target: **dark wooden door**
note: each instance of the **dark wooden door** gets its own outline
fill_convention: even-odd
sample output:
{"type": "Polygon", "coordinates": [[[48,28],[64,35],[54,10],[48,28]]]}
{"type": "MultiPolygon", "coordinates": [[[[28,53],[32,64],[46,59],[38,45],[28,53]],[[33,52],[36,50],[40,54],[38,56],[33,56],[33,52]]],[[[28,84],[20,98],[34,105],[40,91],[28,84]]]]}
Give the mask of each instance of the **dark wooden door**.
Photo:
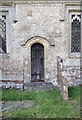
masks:
{"type": "Polygon", "coordinates": [[[44,46],[38,43],[36,43],[32,45],[31,50],[31,80],[36,82],[39,81],[37,82],[42,81],[44,80],[44,46]]]}

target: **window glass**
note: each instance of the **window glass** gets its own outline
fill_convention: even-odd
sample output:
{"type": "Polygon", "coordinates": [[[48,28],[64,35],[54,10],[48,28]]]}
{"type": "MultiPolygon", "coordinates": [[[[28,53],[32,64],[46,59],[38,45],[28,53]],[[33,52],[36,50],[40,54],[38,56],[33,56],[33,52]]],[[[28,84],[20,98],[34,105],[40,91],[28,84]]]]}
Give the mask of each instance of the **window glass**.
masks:
{"type": "Polygon", "coordinates": [[[6,53],[6,15],[4,15],[3,15],[1,20],[0,18],[0,52],[2,53],[6,53]]]}
{"type": "Polygon", "coordinates": [[[80,52],[81,50],[81,15],[71,15],[71,52],[80,52]]]}

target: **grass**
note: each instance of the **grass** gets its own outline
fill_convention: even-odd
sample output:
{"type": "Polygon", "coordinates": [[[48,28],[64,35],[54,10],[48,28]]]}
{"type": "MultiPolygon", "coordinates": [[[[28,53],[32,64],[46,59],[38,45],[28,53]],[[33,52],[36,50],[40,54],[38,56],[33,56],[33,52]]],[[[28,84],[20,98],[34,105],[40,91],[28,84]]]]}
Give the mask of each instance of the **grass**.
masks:
{"type": "Polygon", "coordinates": [[[79,118],[80,116],[80,88],[78,87],[70,87],[69,90],[69,97],[70,99],[66,101],[63,100],[58,89],[56,90],[55,90],[44,92],[33,91],[31,92],[16,90],[3,90],[2,93],[2,99],[5,101],[11,101],[9,100],[18,101],[27,100],[31,100],[35,101],[36,104],[32,107],[28,109],[17,110],[16,112],[16,110],[11,112],[5,112],[3,113],[3,117],[8,118],[8,117],[12,117],[13,119],[16,118],[79,118]]]}

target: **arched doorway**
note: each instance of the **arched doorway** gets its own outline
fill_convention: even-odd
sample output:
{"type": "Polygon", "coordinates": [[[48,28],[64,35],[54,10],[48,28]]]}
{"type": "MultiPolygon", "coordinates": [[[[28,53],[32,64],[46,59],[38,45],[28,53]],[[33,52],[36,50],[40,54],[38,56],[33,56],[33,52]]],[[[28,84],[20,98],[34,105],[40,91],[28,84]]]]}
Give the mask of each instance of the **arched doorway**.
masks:
{"type": "Polygon", "coordinates": [[[43,45],[39,43],[36,43],[32,45],[31,48],[31,81],[37,82],[44,81],[44,46],[43,45]]]}

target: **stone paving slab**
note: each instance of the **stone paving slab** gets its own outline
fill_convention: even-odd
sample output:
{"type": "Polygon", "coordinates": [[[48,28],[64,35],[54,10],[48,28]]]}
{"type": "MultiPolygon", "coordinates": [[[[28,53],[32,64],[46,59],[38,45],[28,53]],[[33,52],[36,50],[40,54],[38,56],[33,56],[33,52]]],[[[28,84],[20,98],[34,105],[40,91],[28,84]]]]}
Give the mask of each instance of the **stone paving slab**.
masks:
{"type": "Polygon", "coordinates": [[[2,106],[1,108],[0,106],[0,113],[2,111],[3,112],[7,112],[20,109],[32,107],[34,105],[34,101],[26,100],[28,101],[8,101],[6,102],[2,101],[4,102],[0,101],[0,103],[2,103],[1,107],[2,106]]]}

